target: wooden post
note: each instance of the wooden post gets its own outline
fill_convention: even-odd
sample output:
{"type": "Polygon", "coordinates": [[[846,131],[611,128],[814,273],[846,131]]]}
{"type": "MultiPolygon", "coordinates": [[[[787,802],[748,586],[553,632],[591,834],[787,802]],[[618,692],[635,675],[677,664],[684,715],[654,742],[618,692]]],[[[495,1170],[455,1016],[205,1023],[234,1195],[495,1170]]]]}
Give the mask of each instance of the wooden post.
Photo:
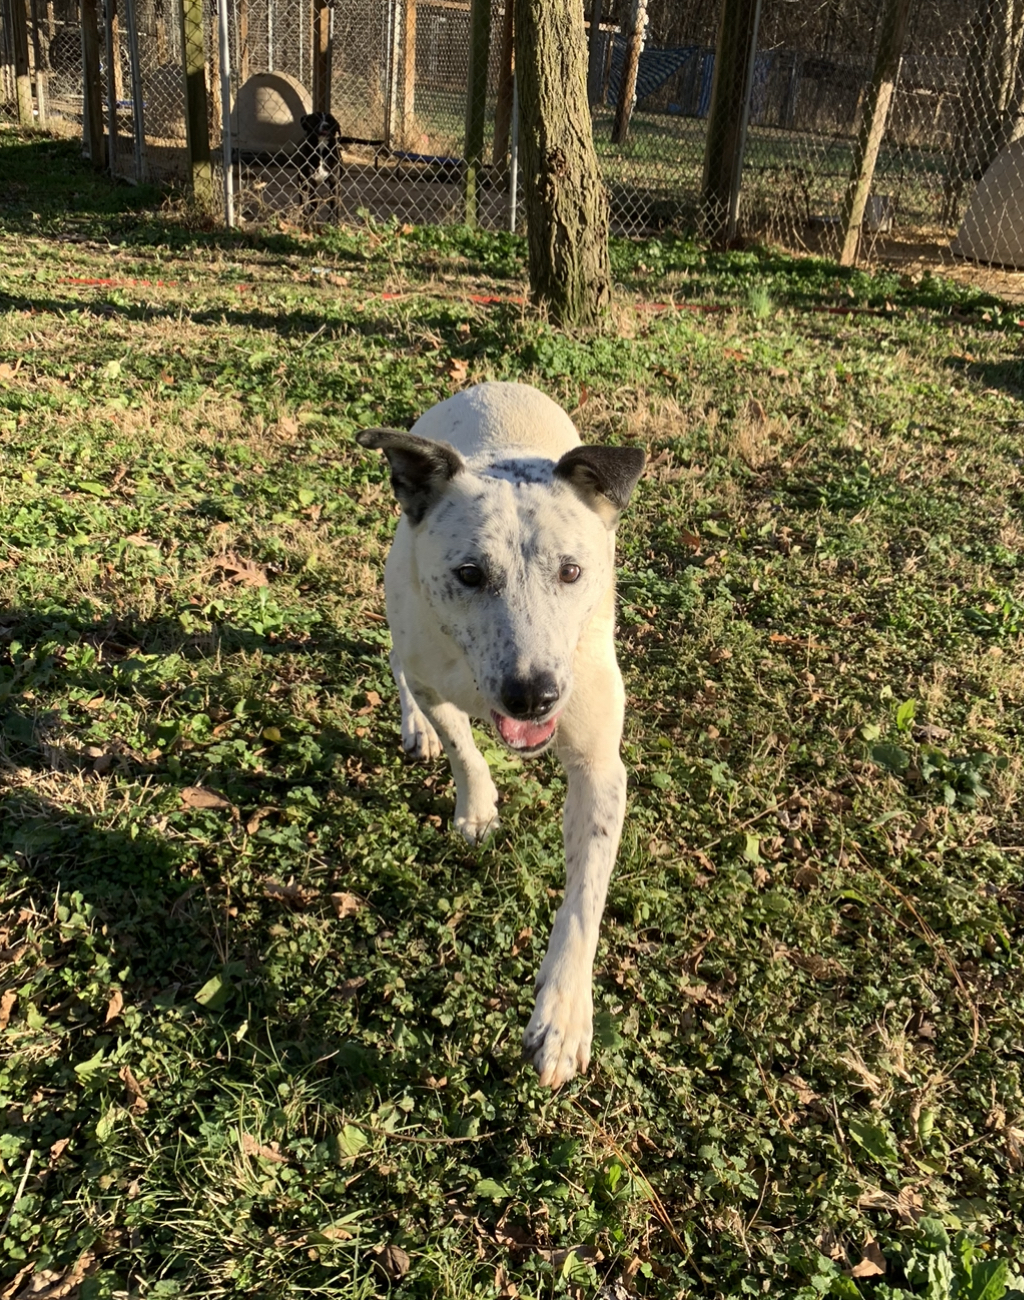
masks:
{"type": "Polygon", "coordinates": [[[18,118],[19,124],[24,127],[32,127],[35,123],[29,55],[28,29],[25,0],[10,0],[10,7],[18,118]]]}
{"type": "Polygon", "coordinates": [[[588,47],[588,101],[592,110],[602,99],[602,67],[601,54],[602,48],[600,27],[603,7],[602,0],[593,0],[591,12],[588,47]]]}
{"type": "Polygon", "coordinates": [[[725,246],[736,234],[739,194],[761,4],[761,0],[723,0],[715,59],[702,188],[702,220],[705,235],[718,246],[725,246]]]}
{"type": "Polygon", "coordinates": [[[81,0],[80,15],[81,19],[84,97],[83,104],[83,135],[90,159],[94,166],[101,168],[106,165],[105,137],[103,123],[100,46],[99,39],[99,0],[81,0]]]}
{"type": "Polygon", "coordinates": [[[146,160],[143,91],[136,7],[136,0],[124,0],[126,24],[128,38],[132,104],[132,115],[135,157],[135,183],[142,184],[146,179],[146,160]]]}
{"type": "Polygon", "coordinates": [[[844,241],[839,263],[844,266],[852,265],[856,258],[865,210],[870,192],[879,150],[884,134],[900,64],[912,0],[888,0],[883,14],[871,85],[864,105],[843,212],[844,241]]]}
{"type": "Polygon", "coordinates": [[[213,189],[203,35],[203,17],[202,0],[179,0],[183,66],[185,83],[186,133],[193,192],[196,199],[205,206],[213,208],[213,189]]]}
{"type": "Polygon", "coordinates": [[[403,116],[399,102],[400,87],[399,76],[402,48],[402,20],[404,16],[404,5],[401,0],[388,0],[386,84],[385,109],[385,147],[392,149],[401,136],[403,116]]]}
{"type": "Polygon", "coordinates": [[[485,129],[487,80],[490,30],[490,0],[471,0],[469,65],[467,83],[466,129],[465,142],[465,221],[468,226],[476,226],[478,217],[478,189],[482,162],[485,129]]]}
{"type": "Polygon", "coordinates": [[[331,17],[330,0],[313,0],[312,83],[312,107],[315,112],[329,112],[331,97],[331,62],[332,58],[330,21],[331,17]]]}
{"type": "Polygon", "coordinates": [[[43,35],[38,0],[30,0],[30,13],[32,25],[32,56],[35,86],[37,123],[40,127],[46,127],[48,120],[48,62],[44,54],[41,36],[43,35]]]}
{"type": "Polygon", "coordinates": [[[403,52],[403,75],[401,93],[401,133],[405,148],[413,151],[417,149],[415,110],[417,28],[417,0],[404,0],[404,11],[402,32],[403,52]]]}
{"type": "Polygon", "coordinates": [[[116,0],[104,0],[104,31],[106,74],[105,78],[107,117],[107,160],[111,175],[116,175],[118,148],[117,103],[117,80],[115,69],[118,57],[115,42],[116,0]]]}
{"type": "Polygon", "coordinates": [[[502,26],[502,41],[498,79],[494,137],[492,157],[493,165],[504,172],[508,158],[513,107],[514,65],[514,50],[513,5],[512,0],[506,0],[502,26]]]}
{"type": "Polygon", "coordinates": [[[244,85],[250,75],[250,64],[248,23],[248,0],[238,0],[237,16],[238,66],[239,85],[244,85]]]}
{"type": "Polygon", "coordinates": [[[611,137],[612,143],[623,144],[628,135],[629,125],[635,102],[639,60],[644,46],[647,23],[647,0],[632,0],[629,29],[623,70],[620,82],[618,102],[611,137]]]}

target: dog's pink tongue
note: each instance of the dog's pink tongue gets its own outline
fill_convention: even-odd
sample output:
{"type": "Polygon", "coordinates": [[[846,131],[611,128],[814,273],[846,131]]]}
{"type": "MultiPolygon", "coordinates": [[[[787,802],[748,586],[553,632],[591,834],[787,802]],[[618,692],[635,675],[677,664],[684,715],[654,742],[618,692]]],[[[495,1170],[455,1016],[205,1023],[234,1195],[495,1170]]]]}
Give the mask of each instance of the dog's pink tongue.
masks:
{"type": "Polygon", "coordinates": [[[546,742],[553,735],[557,722],[557,717],[549,719],[542,723],[536,723],[525,720],[518,720],[494,712],[493,717],[501,737],[510,748],[517,749],[533,748],[546,742]]]}

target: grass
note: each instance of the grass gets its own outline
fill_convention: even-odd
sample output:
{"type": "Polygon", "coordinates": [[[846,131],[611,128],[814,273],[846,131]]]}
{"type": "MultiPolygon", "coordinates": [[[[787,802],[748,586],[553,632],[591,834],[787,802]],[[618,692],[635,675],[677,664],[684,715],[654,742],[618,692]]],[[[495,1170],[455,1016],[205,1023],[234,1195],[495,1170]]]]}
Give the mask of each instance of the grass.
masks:
{"type": "Polygon", "coordinates": [[[607,330],[578,338],[552,329],[523,305],[523,244],[508,236],[378,225],[309,237],[287,227],[246,240],[86,171],[67,144],[1,135],[0,307],[0,1295],[119,1296],[599,1296],[1000,1297],[1019,1292],[1024,1223],[1022,706],[1022,331],[1009,307],[957,284],[849,272],[760,250],[714,256],[680,240],[614,245],[617,295],[607,330]],[[478,852],[447,833],[453,800],[448,771],[401,764],[380,575],[395,514],[380,462],[353,445],[359,426],[410,421],[458,385],[489,377],[530,380],[563,401],[588,439],[642,442],[651,461],[620,533],[620,655],[628,685],[629,814],[597,959],[598,1042],[590,1074],[552,1097],[519,1062],[519,1039],[562,879],[560,770],[547,759],[524,768],[487,741],[503,797],[503,832],[478,852]]]}

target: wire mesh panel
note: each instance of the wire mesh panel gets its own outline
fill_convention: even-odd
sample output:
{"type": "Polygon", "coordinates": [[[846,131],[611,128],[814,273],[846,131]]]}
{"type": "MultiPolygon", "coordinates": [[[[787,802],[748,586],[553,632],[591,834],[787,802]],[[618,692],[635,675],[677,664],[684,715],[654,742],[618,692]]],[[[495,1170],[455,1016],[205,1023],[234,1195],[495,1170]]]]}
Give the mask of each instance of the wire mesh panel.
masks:
{"type": "MultiPolygon", "coordinates": [[[[925,241],[937,252],[1024,266],[1024,0],[825,0],[815,5],[763,0],[757,38],[742,78],[743,103],[733,105],[741,136],[738,231],[794,248],[837,254],[852,235],[860,258],[887,256],[925,241]],[[877,86],[887,25],[897,9],[905,15],[882,109],[877,86]],[[864,216],[848,221],[854,173],[859,168],[864,216]],[[865,158],[864,138],[872,121],[885,122],[865,158]]],[[[474,9],[469,0],[228,0],[232,151],[240,218],[247,223],[284,220],[308,225],[373,218],[426,223],[466,219],[467,105],[474,9]]],[[[582,0],[589,25],[588,85],[596,149],[610,196],[613,229],[636,236],[665,228],[696,231],[706,215],[705,172],[714,87],[727,68],[716,68],[723,0],[582,0]]],[[[99,70],[94,82],[109,168],[120,177],[189,183],[194,178],[187,144],[182,9],[194,0],[98,0],[99,70]]],[[[0,6],[0,121],[36,121],[63,132],[84,130],[82,0],[5,0],[0,6]]],[[[509,224],[510,0],[492,0],[483,110],[483,165],[473,171],[476,221],[493,227],[509,224]]],[[[205,60],[206,122],[215,173],[222,130],[215,0],[196,0],[190,50],[205,60]]]]}
{"type": "MultiPolygon", "coordinates": [[[[949,243],[991,161],[1024,129],[1020,61],[1024,14],[1023,0],[983,0],[968,6],[930,0],[912,6],[861,228],[859,256],[869,258],[925,242],[941,256],[950,256],[949,243]]],[[[775,1],[764,6],[744,163],[741,215],[743,229],[796,247],[836,254],[843,244],[846,195],[853,176],[856,143],[869,102],[880,30],[891,0],[869,0],[805,10],[775,1]]],[[[1015,166],[1011,155],[1006,162],[1015,179],[1024,166],[1015,166]]]]}
{"type": "Polygon", "coordinates": [[[138,32],[139,70],[142,92],[144,140],[144,165],[146,177],[157,182],[185,181],[188,174],[185,116],[185,84],[183,68],[180,21],[172,0],[135,0],[138,32]]]}
{"type": "MultiPolygon", "coordinates": [[[[232,127],[238,175],[238,214],[243,223],[283,218],[309,225],[368,217],[425,223],[462,220],[470,4],[461,0],[336,0],[322,12],[314,0],[233,0],[231,41],[233,97],[232,127]]],[[[504,170],[486,176],[478,216],[485,225],[507,221],[504,170]]],[[[491,36],[486,120],[493,124],[501,49],[501,9],[495,5],[491,36]]]]}
{"type": "Polygon", "coordinates": [[[696,227],[714,63],[714,49],[719,7],[717,0],[696,0],[678,4],[663,0],[646,6],[645,21],[638,25],[635,4],[595,5],[588,12],[592,26],[595,14],[600,14],[598,34],[590,39],[590,84],[596,149],[610,196],[612,227],[628,235],[664,228],[696,227]],[[631,41],[640,45],[635,52],[635,75],[630,76],[631,41]]]}

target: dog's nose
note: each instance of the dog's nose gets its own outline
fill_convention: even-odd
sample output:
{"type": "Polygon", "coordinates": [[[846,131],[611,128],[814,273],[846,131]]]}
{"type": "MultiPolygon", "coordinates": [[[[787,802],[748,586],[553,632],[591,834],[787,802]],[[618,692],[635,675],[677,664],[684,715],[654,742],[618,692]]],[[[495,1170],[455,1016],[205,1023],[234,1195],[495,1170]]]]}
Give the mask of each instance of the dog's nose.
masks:
{"type": "Polygon", "coordinates": [[[528,678],[510,679],[504,684],[501,695],[502,704],[510,716],[517,718],[542,717],[551,711],[559,698],[560,692],[553,674],[549,672],[540,672],[528,678]]]}

